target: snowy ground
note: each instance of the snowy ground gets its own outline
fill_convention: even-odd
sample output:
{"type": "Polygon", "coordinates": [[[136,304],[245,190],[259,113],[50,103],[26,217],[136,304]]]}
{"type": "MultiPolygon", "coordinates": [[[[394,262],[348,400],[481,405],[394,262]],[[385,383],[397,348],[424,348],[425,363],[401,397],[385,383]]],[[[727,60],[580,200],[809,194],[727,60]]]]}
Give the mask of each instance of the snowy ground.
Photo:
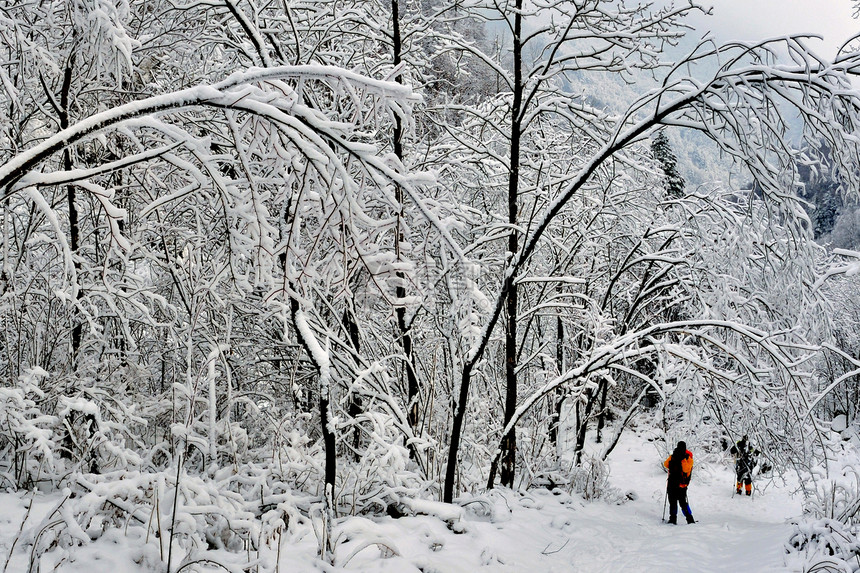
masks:
{"type": "Polygon", "coordinates": [[[674,526],[662,523],[665,475],[658,464],[662,462],[655,446],[629,435],[625,437],[610,457],[613,485],[624,490],[635,490],[641,497],[624,505],[605,508],[604,513],[598,510],[600,504],[591,504],[585,511],[593,517],[592,527],[600,527],[611,541],[601,544],[602,550],[587,552],[587,536],[577,535],[576,540],[585,557],[571,553],[571,571],[638,571],[642,572],[684,570],[701,572],[759,572],[784,571],[784,545],[793,530],[788,520],[801,514],[801,496],[791,496],[796,487],[763,479],[757,480],[753,497],[733,495],[734,476],[730,459],[725,462],[697,463],[689,490],[689,502],[697,523],[674,526]],[[679,567],[679,563],[687,563],[690,567],[679,567]]]}
{"type": "MultiPolygon", "coordinates": [[[[630,434],[624,437],[610,458],[612,486],[624,492],[636,492],[636,499],[619,505],[599,501],[587,503],[560,491],[537,490],[522,494],[501,490],[474,500],[461,515],[442,504],[419,504],[414,508],[432,515],[395,519],[352,518],[337,525],[336,567],[323,566],[316,557],[317,539],[311,527],[285,536],[258,557],[259,571],[324,571],[435,572],[638,572],[695,571],[700,573],[785,571],[783,546],[792,530],[786,519],[800,515],[800,500],[789,495],[793,487],[761,480],[753,498],[732,496],[733,477],[728,465],[716,461],[698,463],[689,492],[690,504],[698,524],[672,526],[662,522],[665,478],[657,445],[630,434]]],[[[56,549],[43,555],[32,571],[75,571],[115,573],[167,570],[153,538],[146,539],[144,527],[130,527],[124,530],[111,530],[95,540],[70,549],[56,549]]],[[[52,522],[44,518],[63,497],[58,493],[37,497],[22,529],[29,494],[9,493],[0,495],[0,556],[8,556],[4,570],[13,573],[27,571],[33,539],[41,527],[52,522]]],[[[226,567],[197,564],[182,571],[239,571],[252,555],[210,551],[205,554],[226,567]]],[[[171,571],[179,570],[178,558],[171,571]]]]}

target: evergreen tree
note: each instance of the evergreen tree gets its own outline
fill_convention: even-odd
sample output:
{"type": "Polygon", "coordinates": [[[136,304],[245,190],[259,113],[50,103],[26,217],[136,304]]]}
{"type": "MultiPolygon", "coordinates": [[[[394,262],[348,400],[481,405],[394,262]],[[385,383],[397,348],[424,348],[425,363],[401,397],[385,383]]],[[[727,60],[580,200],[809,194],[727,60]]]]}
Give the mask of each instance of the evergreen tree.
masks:
{"type": "Polygon", "coordinates": [[[651,150],[654,158],[660,165],[665,175],[664,187],[666,191],[671,198],[680,198],[683,194],[686,182],[677,170],[677,158],[673,151],[664,130],[660,130],[651,142],[651,150]]]}

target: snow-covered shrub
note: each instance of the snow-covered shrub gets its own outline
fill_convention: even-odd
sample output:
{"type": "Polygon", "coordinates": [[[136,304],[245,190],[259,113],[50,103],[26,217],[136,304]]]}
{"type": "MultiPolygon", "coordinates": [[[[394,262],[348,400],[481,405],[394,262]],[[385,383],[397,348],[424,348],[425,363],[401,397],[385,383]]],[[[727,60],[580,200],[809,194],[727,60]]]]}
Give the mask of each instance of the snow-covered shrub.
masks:
{"type": "Polygon", "coordinates": [[[419,479],[410,462],[408,449],[400,442],[400,432],[391,416],[381,412],[366,412],[359,417],[366,437],[365,446],[358,461],[350,464],[343,464],[338,480],[340,494],[336,500],[338,506],[350,514],[383,514],[393,505],[399,505],[401,497],[416,498],[430,486],[427,482],[419,479]]]}
{"type": "Polygon", "coordinates": [[[51,375],[43,369],[36,367],[25,370],[14,387],[0,388],[0,452],[6,452],[0,465],[0,472],[10,484],[19,487],[26,487],[40,480],[55,479],[67,473],[70,463],[77,471],[98,472],[118,468],[132,468],[140,465],[141,457],[135,450],[141,445],[135,442],[134,429],[145,425],[146,421],[135,413],[135,409],[105,390],[94,386],[81,388],[74,396],[60,395],[43,390],[50,380],[55,392],[60,383],[50,379],[51,375]]]}
{"type": "Polygon", "coordinates": [[[321,488],[324,472],[324,455],[321,442],[310,439],[310,434],[313,421],[311,414],[299,413],[290,413],[285,415],[283,422],[275,429],[272,446],[273,452],[272,470],[277,478],[288,487],[321,495],[321,488]]]}
{"type": "Polygon", "coordinates": [[[53,429],[57,422],[57,418],[43,413],[40,406],[45,395],[40,388],[40,381],[47,377],[48,373],[40,368],[29,368],[19,377],[16,387],[0,388],[0,452],[3,452],[0,466],[4,480],[13,486],[26,487],[33,482],[38,480],[43,471],[52,469],[57,465],[53,429]]]}
{"type": "Polygon", "coordinates": [[[60,396],[58,402],[58,413],[63,429],[63,451],[82,471],[95,473],[120,468],[135,468],[140,466],[142,459],[130,446],[130,427],[134,425],[145,426],[145,421],[135,414],[133,408],[116,399],[102,389],[94,387],[84,389],[74,397],[60,396]]]}
{"type": "Polygon", "coordinates": [[[786,561],[792,571],[813,572],[828,571],[854,573],[860,571],[860,452],[850,440],[846,440],[837,432],[822,435],[825,454],[822,464],[799,468],[805,495],[804,510],[808,518],[795,522],[795,530],[786,545],[788,556],[786,561]]]}
{"type": "Polygon", "coordinates": [[[834,439],[826,443],[827,451],[826,465],[813,467],[806,470],[803,482],[806,496],[805,511],[816,518],[829,518],[848,524],[857,523],[860,519],[860,452],[850,442],[834,439]]]}
{"type": "Polygon", "coordinates": [[[856,525],[847,525],[836,520],[824,518],[824,519],[794,522],[794,532],[786,545],[787,558],[786,563],[789,570],[800,573],[833,572],[855,573],[860,570],[860,528],[856,525]]]}
{"type": "Polygon", "coordinates": [[[570,492],[580,494],[585,500],[594,500],[601,499],[615,501],[624,497],[619,490],[610,486],[609,481],[610,469],[608,464],[596,457],[585,457],[580,465],[572,468],[570,479],[570,492]]]}
{"type": "Polygon", "coordinates": [[[313,527],[313,515],[319,506],[318,498],[291,489],[275,477],[274,466],[244,465],[236,472],[232,467],[218,471],[214,476],[190,474],[184,470],[159,472],[120,471],[100,474],[78,475],[42,520],[23,529],[16,551],[18,560],[25,552],[31,562],[62,562],[79,550],[111,535],[126,537],[126,542],[135,545],[140,561],[155,565],[152,570],[162,570],[169,560],[172,564],[171,571],[196,562],[247,564],[251,552],[266,560],[277,554],[279,544],[283,541],[307,536],[313,527]]]}
{"type": "Polygon", "coordinates": [[[609,482],[610,472],[610,465],[596,456],[584,456],[580,465],[571,464],[567,466],[556,465],[532,477],[529,487],[540,488],[555,492],[565,490],[572,495],[577,495],[588,501],[601,500],[617,503],[622,503],[629,498],[617,488],[610,486],[609,482]]]}

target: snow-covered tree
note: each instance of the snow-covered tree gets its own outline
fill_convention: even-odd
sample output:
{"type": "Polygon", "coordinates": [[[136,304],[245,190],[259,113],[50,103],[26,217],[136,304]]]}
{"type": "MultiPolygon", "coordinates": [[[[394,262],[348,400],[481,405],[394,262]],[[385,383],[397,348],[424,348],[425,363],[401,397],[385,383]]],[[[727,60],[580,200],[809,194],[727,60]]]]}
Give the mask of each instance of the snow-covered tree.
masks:
{"type": "MultiPolygon", "coordinates": [[[[597,430],[607,457],[631,415],[656,393],[668,436],[709,418],[731,435],[756,426],[758,442],[774,444],[775,462],[790,463],[790,447],[825,453],[821,419],[856,399],[856,342],[850,328],[852,286],[821,271],[833,260],[814,243],[800,196],[805,171],[827,169],[845,196],[857,191],[858,54],[845,49],[832,61],[812,53],[801,36],[721,47],[706,39],[670,64],[694,4],[634,5],[618,0],[530,3],[319,2],[237,0],[24,1],[0,10],[0,207],[2,214],[0,372],[4,376],[0,469],[10,483],[25,487],[45,478],[82,490],[126,519],[141,507],[172,524],[157,537],[162,561],[176,565],[175,550],[263,548],[298,520],[314,521],[321,558],[337,561],[336,525],[342,513],[408,513],[416,495],[453,501],[458,489],[524,485],[562,458],[582,459],[589,431],[597,430]],[[696,130],[708,137],[750,185],[685,185],[668,143],[672,130],[696,130]],[[797,115],[805,122],[800,134],[784,118],[797,115]],[[626,81],[637,89],[609,91],[626,81]]],[[[829,270],[850,279],[850,263],[829,270]]],[[[93,519],[94,508],[63,519],[93,519]]]]}
{"type": "MultiPolygon", "coordinates": [[[[510,35],[500,35],[501,45],[510,47],[510,65],[502,57],[493,68],[505,86],[494,115],[491,108],[472,112],[475,118],[492,118],[482,133],[491,134],[509,118],[513,136],[495,137],[495,146],[469,144],[500,164],[499,172],[508,180],[506,231],[500,234],[508,241],[490,311],[481,319],[479,334],[464,357],[443,497],[452,500],[457,458],[474,367],[483,359],[499,319],[506,323],[506,403],[500,455],[510,477],[516,419],[534,400],[517,400],[516,348],[520,340],[512,325],[518,324],[516,306],[520,282],[525,280],[550,231],[573,200],[624,169],[641,165],[639,140],[659,129],[677,127],[700,130],[713,140],[728,156],[747,169],[779,217],[788,216],[789,234],[805,234],[796,200],[797,156],[781,113],[798,113],[806,123],[804,133],[810,154],[833,152],[838,172],[848,186],[856,186],[856,147],[851,136],[857,119],[847,74],[852,70],[853,55],[841,55],[831,64],[810,53],[801,40],[792,38],[757,45],[735,44],[719,47],[703,41],[687,57],[661,72],[662,81],[616,116],[588,106],[588,101],[573,97],[563,90],[573,71],[598,71],[622,73],[637,67],[660,70],[659,47],[682,33],[680,18],[692,8],[688,5],[655,11],[607,2],[584,2],[580,4],[538,6],[504,5],[499,9],[510,35]],[[535,191],[535,201],[522,210],[517,185],[528,179],[531,189],[541,189],[537,180],[520,173],[520,139],[544,114],[561,118],[577,146],[567,175],[552,179],[554,185],[546,195],[535,191]],[[787,50],[793,62],[784,66],[770,65],[779,46],[787,50]],[[714,63],[713,71],[688,66],[706,60],[714,63]],[[520,220],[518,212],[530,212],[528,220],[520,220]],[[530,52],[522,46],[530,42],[537,44],[530,52]],[[528,25],[527,15],[536,17],[534,25],[528,25]]],[[[669,326],[653,325],[609,341],[601,352],[644,343],[658,331],[685,330],[684,322],[669,326]]],[[[573,378],[587,378],[592,371],[587,362],[578,364],[541,390],[539,395],[573,378]]],[[[739,325],[736,334],[756,345],[764,344],[769,335],[739,325]]],[[[794,361],[780,349],[769,349],[785,367],[794,361]]],[[[481,53],[454,36],[450,41],[455,47],[481,53]]],[[[542,174],[540,160],[531,160],[527,165],[542,174]]],[[[732,330],[736,322],[711,325],[732,330]]],[[[705,332],[696,329],[694,338],[709,337],[705,332]]],[[[593,365],[605,366],[603,354],[593,365]]],[[[491,56],[478,55],[485,62],[495,61],[491,56]]]]}
{"type": "Polygon", "coordinates": [[[651,152],[665,175],[665,187],[666,191],[671,197],[678,198],[684,194],[685,181],[678,171],[677,164],[677,158],[672,149],[665,132],[661,130],[657,134],[653,139],[651,143],[651,152]]]}

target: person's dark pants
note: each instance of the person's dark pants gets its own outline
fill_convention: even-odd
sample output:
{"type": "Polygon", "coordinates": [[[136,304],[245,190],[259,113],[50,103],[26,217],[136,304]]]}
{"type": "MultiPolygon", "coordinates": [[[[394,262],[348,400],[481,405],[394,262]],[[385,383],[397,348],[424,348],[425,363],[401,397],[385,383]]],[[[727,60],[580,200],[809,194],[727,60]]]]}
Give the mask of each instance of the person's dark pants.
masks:
{"type": "Polygon", "coordinates": [[[675,522],[677,518],[678,506],[680,506],[682,512],[689,522],[692,518],[691,510],[690,510],[687,499],[687,488],[675,487],[670,487],[667,491],[669,503],[669,509],[670,521],[675,522]]]}

